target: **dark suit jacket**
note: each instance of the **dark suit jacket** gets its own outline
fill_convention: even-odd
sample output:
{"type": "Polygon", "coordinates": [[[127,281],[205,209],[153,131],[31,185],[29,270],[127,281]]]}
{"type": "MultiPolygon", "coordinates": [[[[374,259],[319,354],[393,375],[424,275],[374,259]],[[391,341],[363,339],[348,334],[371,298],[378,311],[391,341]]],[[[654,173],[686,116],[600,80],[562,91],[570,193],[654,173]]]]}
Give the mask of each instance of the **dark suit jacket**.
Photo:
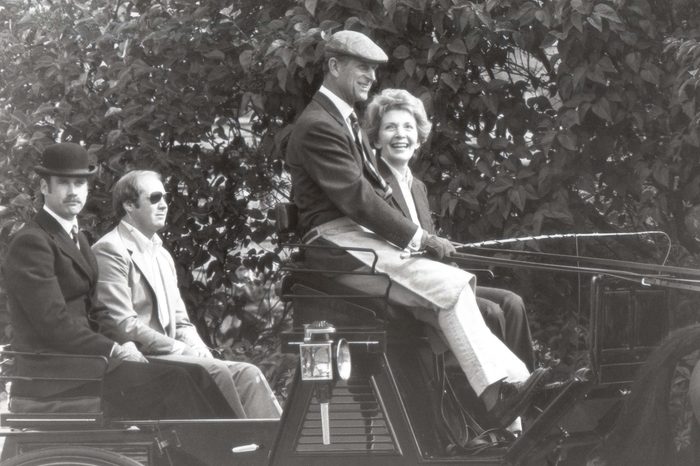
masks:
{"type": "Polygon", "coordinates": [[[16,234],[9,245],[3,268],[13,334],[12,347],[17,351],[85,354],[109,356],[114,341],[92,330],[90,320],[97,277],[96,262],[86,238],[80,233],[79,237],[80,251],[55,219],[42,209],[31,221],[16,234]]]}
{"type": "MultiPolygon", "coordinates": [[[[432,219],[428,202],[427,188],[422,181],[414,177],[411,187],[411,191],[420,225],[424,230],[431,234],[435,234],[434,223],[432,219]]],[[[400,210],[406,218],[410,219],[410,212],[407,205],[398,182],[393,173],[387,164],[383,159],[379,158],[379,172],[388,183],[392,189],[392,194],[389,201],[392,205],[400,210]]]]}
{"type": "MultiPolygon", "coordinates": [[[[334,104],[323,94],[317,93],[299,117],[291,134],[286,153],[288,168],[292,178],[292,189],[294,201],[299,210],[299,223],[301,235],[320,224],[346,216],[369,229],[388,241],[403,248],[407,246],[416,231],[416,225],[393,208],[384,200],[378,183],[374,182],[364,166],[362,156],[349,129],[334,104]]],[[[371,155],[371,148],[367,147],[371,155]]]]}

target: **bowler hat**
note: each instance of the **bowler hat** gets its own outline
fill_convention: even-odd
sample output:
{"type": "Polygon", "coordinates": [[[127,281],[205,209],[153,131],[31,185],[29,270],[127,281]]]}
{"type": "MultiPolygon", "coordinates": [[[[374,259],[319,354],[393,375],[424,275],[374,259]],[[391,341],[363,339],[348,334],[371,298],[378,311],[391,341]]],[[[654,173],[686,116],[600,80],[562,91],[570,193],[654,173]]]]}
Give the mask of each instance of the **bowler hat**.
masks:
{"type": "Polygon", "coordinates": [[[41,175],[66,176],[80,177],[94,175],[97,169],[95,165],[90,163],[88,154],[86,150],[78,144],[74,143],[58,143],[46,147],[42,154],[42,164],[34,167],[34,170],[41,175]]]}
{"type": "Polygon", "coordinates": [[[382,49],[368,37],[360,32],[345,30],[334,33],[327,41],[325,45],[325,52],[326,56],[342,55],[353,57],[372,64],[379,64],[388,62],[388,57],[382,49]]]}

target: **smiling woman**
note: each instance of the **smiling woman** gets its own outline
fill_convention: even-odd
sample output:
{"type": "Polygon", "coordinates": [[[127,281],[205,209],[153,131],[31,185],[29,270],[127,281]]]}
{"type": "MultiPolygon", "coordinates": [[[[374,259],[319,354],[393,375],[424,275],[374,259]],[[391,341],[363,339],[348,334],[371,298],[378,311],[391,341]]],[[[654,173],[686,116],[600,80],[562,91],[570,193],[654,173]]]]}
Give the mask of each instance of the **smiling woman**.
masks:
{"type": "Polygon", "coordinates": [[[423,103],[409,92],[401,89],[385,89],[371,100],[367,107],[365,125],[368,136],[374,147],[378,149],[382,158],[394,168],[404,174],[408,167],[408,163],[420,145],[427,140],[432,126],[427,116],[423,103]]]}

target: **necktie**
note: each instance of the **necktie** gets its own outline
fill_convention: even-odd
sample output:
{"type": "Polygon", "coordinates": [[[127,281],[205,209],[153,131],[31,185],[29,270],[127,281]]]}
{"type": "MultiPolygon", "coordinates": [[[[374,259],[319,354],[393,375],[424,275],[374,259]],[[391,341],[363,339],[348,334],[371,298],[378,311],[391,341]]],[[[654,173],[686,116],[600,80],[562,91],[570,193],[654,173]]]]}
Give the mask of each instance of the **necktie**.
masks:
{"type": "Polygon", "coordinates": [[[362,156],[364,165],[373,177],[380,185],[384,193],[384,199],[388,198],[391,194],[391,188],[378,172],[375,166],[370,159],[366,151],[362,141],[359,123],[354,111],[349,117],[356,145],[362,156]]]}
{"type": "Polygon", "coordinates": [[[71,236],[73,241],[78,249],[80,249],[78,237],[78,234],[79,230],[77,225],[73,225],[71,229],[71,236]]]}

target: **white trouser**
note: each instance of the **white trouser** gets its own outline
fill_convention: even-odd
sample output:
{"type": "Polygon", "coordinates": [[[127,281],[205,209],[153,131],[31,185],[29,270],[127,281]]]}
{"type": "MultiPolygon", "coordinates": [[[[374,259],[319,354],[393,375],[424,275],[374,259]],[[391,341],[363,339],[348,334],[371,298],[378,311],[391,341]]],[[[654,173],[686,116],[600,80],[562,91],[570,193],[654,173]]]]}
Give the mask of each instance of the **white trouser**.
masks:
{"type": "MultiPolygon", "coordinates": [[[[488,386],[502,380],[512,382],[525,381],[530,374],[524,363],[507,348],[487,327],[477,305],[473,290],[476,277],[455,267],[425,258],[400,258],[402,251],[360,227],[349,219],[338,219],[316,228],[322,238],[338,246],[372,248],[377,254],[376,270],[389,275],[392,281],[389,297],[390,302],[409,308],[418,319],[428,323],[441,333],[477,395],[481,394],[488,386]]],[[[341,275],[336,278],[339,282],[368,294],[383,294],[386,286],[382,280],[362,275],[341,275]]],[[[354,257],[370,267],[375,258],[373,254],[350,252],[354,257]]]]}

